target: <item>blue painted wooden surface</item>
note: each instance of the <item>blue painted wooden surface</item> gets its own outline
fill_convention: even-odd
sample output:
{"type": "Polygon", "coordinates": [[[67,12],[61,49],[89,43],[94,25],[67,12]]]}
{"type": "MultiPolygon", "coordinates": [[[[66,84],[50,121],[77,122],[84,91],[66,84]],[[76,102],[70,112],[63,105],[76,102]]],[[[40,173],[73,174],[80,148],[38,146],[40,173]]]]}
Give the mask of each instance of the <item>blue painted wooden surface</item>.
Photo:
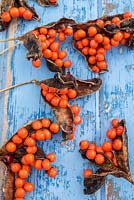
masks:
{"type": "MultiPolygon", "coordinates": [[[[93,95],[85,98],[73,101],[81,106],[81,113],[84,123],[79,127],[74,141],[69,142],[65,145],[61,144],[61,134],[55,135],[51,141],[37,144],[45,149],[45,153],[53,151],[57,154],[57,159],[55,163],[59,171],[59,176],[53,180],[47,177],[43,171],[39,172],[33,170],[29,179],[35,184],[35,189],[33,193],[26,195],[25,200],[67,200],[65,199],[74,200],[134,200],[134,186],[123,179],[118,179],[111,176],[108,177],[105,185],[94,195],[83,196],[83,179],[82,175],[83,169],[89,167],[88,162],[83,160],[78,152],[79,144],[81,139],[95,140],[99,146],[104,140],[106,131],[110,126],[110,120],[115,117],[122,119],[126,118],[129,140],[129,157],[132,175],[134,179],[134,158],[133,153],[134,135],[133,131],[134,111],[134,51],[130,51],[125,46],[111,49],[107,54],[107,58],[109,67],[109,73],[102,74],[103,85],[100,91],[93,95]]],[[[101,16],[105,14],[110,15],[123,12],[128,10],[134,11],[134,3],[132,0],[128,1],[122,0],[59,0],[59,7],[55,8],[42,8],[32,0],[28,2],[34,6],[41,17],[40,23],[36,22],[17,21],[17,26],[13,23],[7,31],[0,34],[0,39],[21,35],[37,26],[45,24],[57,20],[63,16],[73,18],[77,21],[85,21],[89,19],[93,19],[101,16]]],[[[0,143],[1,145],[19,128],[24,124],[32,120],[43,117],[47,117],[54,119],[51,111],[44,103],[40,95],[39,87],[32,85],[27,85],[0,95],[0,143]]],[[[31,63],[25,59],[26,49],[21,45],[5,54],[0,57],[0,89],[4,87],[32,79],[40,80],[54,76],[46,67],[45,61],[43,61],[41,68],[37,69],[31,67],[31,63]]],[[[64,47],[68,49],[69,54],[69,58],[73,60],[73,66],[71,70],[73,75],[82,79],[91,78],[96,76],[88,70],[85,62],[82,56],[74,50],[69,42],[64,44],[64,47]]],[[[14,44],[14,42],[0,43],[0,51],[14,44]]]]}

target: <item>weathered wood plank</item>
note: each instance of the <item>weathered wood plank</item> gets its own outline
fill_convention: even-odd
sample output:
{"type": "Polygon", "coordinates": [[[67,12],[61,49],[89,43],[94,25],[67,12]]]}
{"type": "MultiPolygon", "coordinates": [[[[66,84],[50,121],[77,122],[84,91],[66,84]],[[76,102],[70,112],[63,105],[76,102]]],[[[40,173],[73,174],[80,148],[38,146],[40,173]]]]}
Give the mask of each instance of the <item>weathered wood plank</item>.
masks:
{"type": "MultiPolygon", "coordinates": [[[[106,131],[110,126],[110,121],[113,117],[126,118],[128,127],[130,160],[132,175],[134,170],[133,146],[134,138],[133,131],[134,99],[133,93],[134,83],[133,77],[134,73],[134,51],[130,51],[125,48],[122,48],[122,54],[120,54],[120,48],[113,48],[107,55],[110,72],[101,76],[103,80],[103,86],[99,92],[81,100],[73,101],[81,106],[81,113],[84,122],[78,129],[75,140],[66,144],[69,146],[61,145],[61,135],[55,135],[51,141],[43,143],[39,143],[38,145],[43,147],[46,152],[54,151],[57,155],[57,160],[54,164],[58,167],[59,175],[56,179],[51,180],[42,172],[36,172],[33,170],[29,179],[35,184],[35,191],[32,193],[27,195],[25,199],[32,200],[63,200],[67,199],[72,200],[101,200],[112,200],[116,199],[119,200],[134,199],[133,186],[122,179],[117,179],[112,177],[108,177],[107,182],[103,188],[94,195],[86,196],[83,195],[83,181],[82,174],[83,170],[89,166],[87,162],[82,159],[78,152],[79,141],[82,139],[96,140],[97,144],[104,141],[106,131]]],[[[41,19],[40,23],[36,22],[27,22],[21,21],[21,25],[18,24],[18,28],[14,34],[15,28],[13,24],[8,31],[0,34],[0,39],[2,39],[13,36],[18,36],[39,25],[58,20],[62,16],[73,18],[77,21],[85,21],[88,19],[93,19],[105,14],[114,14],[128,10],[133,10],[134,6],[133,1],[129,1],[121,0],[117,1],[113,0],[92,1],[86,0],[74,0],[70,1],[64,0],[59,0],[59,7],[55,8],[43,8],[41,7],[31,0],[30,3],[36,8],[37,12],[41,14],[41,19]]],[[[0,140],[1,144],[4,142],[5,138],[9,138],[15,131],[25,123],[34,119],[46,116],[54,119],[50,109],[46,106],[40,96],[39,87],[32,85],[27,85],[4,94],[0,95],[0,140]]],[[[25,58],[26,51],[22,45],[20,45],[14,50],[7,53],[0,57],[0,88],[13,84],[33,79],[45,79],[53,76],[53,73],[49,73],[44,60],[40,69],[35,69],[31,67],[31,62],[28,62],[25,58]]],[[[69,54],[69,58],[73,60],[73,67],[71,70],[74,76],[84,79],[94,77],[95,75],[88,71],[83,57],[72,48],[69,42],[63,45],[63,47],[68,49],[69,54]]],[[[0,49],[2,50],[12,43],[0,44],[0,49]]]]}

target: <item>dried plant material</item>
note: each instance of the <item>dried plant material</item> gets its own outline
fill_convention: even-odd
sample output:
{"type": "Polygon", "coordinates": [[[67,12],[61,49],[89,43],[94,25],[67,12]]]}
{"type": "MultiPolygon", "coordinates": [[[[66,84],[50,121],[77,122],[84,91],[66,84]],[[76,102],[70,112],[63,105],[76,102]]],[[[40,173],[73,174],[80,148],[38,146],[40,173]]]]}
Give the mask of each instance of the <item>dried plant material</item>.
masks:
{"type": "Polygon", "coordinates": [[[107,132],[107,136],[109,139],[113,136],[112,143],[113,147],[112,145],[111,153],[104,151],[104,150],[109,148],[110,144],[110,142],[104,142],[102,146],[98,147],[96,147],[94,143],[89,142],[85,140],[82,140],[80,144],[80,152],[83,158],[89,160],[93,163],[97,165],[99,169],[95,172],[97,173],[91,173],[90,171],[90,175],[85,174],[87,175],[84,177],[84,187],[85,185],[84,193],[86,194],[90,194],[94,193],[104,184],[106,176],[110,174],[116,177],[121,178],[121,177],[127,180],[131,183],[134,184],[130,172],[130,170],[128,158],[128,140],[126,130],[125,120],[121,120],[119,123],[117,119],[113,119],[112,122],[113,128],[108,130],[107,132]],[[114,136],[113,137],[114,131],[116,131],[116,135],[114,136]],[[115,124],[116,121],[116,126],[115,124]]]}

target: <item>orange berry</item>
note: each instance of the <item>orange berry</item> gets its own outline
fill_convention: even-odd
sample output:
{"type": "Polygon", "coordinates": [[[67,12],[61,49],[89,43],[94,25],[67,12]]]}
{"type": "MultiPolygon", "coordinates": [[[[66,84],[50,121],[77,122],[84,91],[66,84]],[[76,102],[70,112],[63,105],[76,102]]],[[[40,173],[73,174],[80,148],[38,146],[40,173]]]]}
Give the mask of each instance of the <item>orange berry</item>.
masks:
{"type": "Polygon", "coordinates": [[[46,118],[42,119],[41,123],[42,121],[42,125],[44,128],[48,128],[50,126],[51,122],[49,119],[46,118]]]}
{"type": "Polygon", "coordinates": [[[100,19],[99,18],[96,22],[97,25],[101,27],[105,26],[104,25],[104,21],[100,19]]]}
{"type": "Polygon", "coordinates": [[[17,177],[15,180],[15,186],[18,188],[22,188],[25,182],[25,180],[17,177]]]}
{"type": "Polygon", "coordinates": [[[51,105],[53,105],[55,107],[59,106],[60,101],[59,97],[55,96],[54,96],[51,101],[51,105]]]}
{"type": "Polygon", "coordinates": [[[57,176],[58,172],[56,168],[55,167],[51,167],[47,172],[47,173],[49,177],[54,178],[57,176]]]}
{"type": "Polygon", "coordinates": [[[95,36],[97,34],[97,30],[96,27],[92,26],[88,28],[88,36],[91,37],[95,36]]]}
{"type": "Polygon", "coordinates": [[[111,49],[111,45],[109,44],[105,45],[104,46],[105,51],[106,50],[110,50],[111,49]]]}
{"type": "Polygon", "coordinates": [[[51,87],[49,87],[49,91],[47,92],[54,93],[57,91],[57,88],[51,87]]]}
{"type": "Polygon", "coordinates": [[[54,96],[54,94],[52,93],[47,93],[46,95],[46,99],[49,103],[51,101],[54,96]]]}
{"type": "Polygon", "coordinates": [[[41,140],[45,140],[45,136],[43,131],[42,130],[38,130],[37,132],[36,130],[36,140],[43,141],[41,140]]]}
{"type": "Polygon", "coordinates": [[[103,42],[103,35],[101,34],[96,34],[95,38],[94,38],[96,42],[101,43],[103,42]]]}
{"type": "Polygon", "coordinates": [[[85,47],[82,49],[82,53],[85,55],[88,55],[89,53],[89,47],[85,47]]]}
{"type": "Polygon", "coordinates": [[[123,34],[123,38],[126,39],[130,38],[131,34],[127,32],[124,32],[123,34]]]}
{"type": "Polygon", "coordinates": [[[120,41],[123,39],[123,33],[122,32],[118,32],[116,33],[115,33],[113,38],[114,40],[119,42],[120,41]]]}
{"type": "Polygon", "coordinates": [[[118,126],[119,122],[119,120],[117,119],[113,119],[111,123],[111,125],[115,128],[118,126]]]}
{"type": "Polygon", "coordinates": [[[68,96],[64,94],[60,96],[62,100],[63,99],[64,99],[68,101],[68,96]]]}
{"type": "Polygon", "coordinates": [[[63,64],[65,68],[70,68],[72,64],[73,63],[69,60],[65,60],[63,64]]]}
{"type": "Polygon", "coordinates": [[[113,150],[112,149],[112,143],[110,142],[106,142],[108,141],[104,142],[102,145],[102,148],[104,152],[109,151],[113,150]]]}
{"type": "Polygon", "coordinates": [[[79,145],[81,150],[85,150],[88,149],[89,145],[89,142],[86,140],[81,140],[80,144],[79,145]]]}
{"type": "Polygon", "coordinates": [[[58,133],[60,129],[59,125],[56,123],[52,123],[50,126],[50,131],[52,131],[54,133],[58,133]]]}
{"type": "Polygon", "coordinates": [[[96,49],[92,48],[89,48],[89,55],[96,55],[96,49]]]}
{"type": "Polygon", "coordinates": [[[77,91],[74,89],[69,89],[68,92],[68,97],[71,99],[75,98],[77,95],[77,91]]]}
{"type": "Polygon", "coordinates": [[[30,153],[31,154],[26,154],[25,156],[25,160],[27,164],[30,164],[34,162],[34,155],[30,153]]]}
{"type": "Polygon", "coordinates": [[[17,133],[20,138],[25,139],[28,135],[28,130],[25,128],[20,128],[17,133]]]}
{"type": "Polygon", "coordinates": [[[114,128],[109,129],[106,133],[107,137],[112,140],[113,139],[116,137],[116,129],[114,128]]]}
{"type": "Polygon", "coordinates": [[[76,115],[75,117],[74,115],[74,122],[75,126],[76,124],[80,124],[82,122],[82,118],[80,116],[76,115]]]}
{"type": "Polygon", "coordinates": [[[37,120],[33,122],[32,123],[32,127],[34,130],[38,130],[42,128],[42,124],[41,121],[37,120]]]}
{"type": "Polygon", "coordinates": [[[58,52],[52,52],[51,60],[56,61],[54,60],[58,59],[58,52]]]}
{"type": "Polygon", "coordinates": [[[80,112],[80,107],[76,105],[72,105],[71,108],[71,109],[73,113],[73,114],[78,115],[80,112]]]}
{"type": "Polygon", "coordinates": [[[45,138],[45,140],[47,140],[51,139],[52,135],[50,131],[47,129],[43,130],[43,131],[45,138]]]}
{"type": "Polygon", "coordinates": [[[120,18],[119,17],[115,17],[113,18],[112,19],[112,23],[116,24],[117,25],[121,24],[120,23],[120,18]]]}
{"type": "Polygon", "coordinates": [[[25,159],[25,156],[23,156],[21,160],[21,162],[23,165],[27,165],[27,163],[25,159]]]}
{"type": "Polygon", "coordinates": [[[58,33],[58,40],[62,42],[66,40],[65,34],[63,32],[59,32],[61,33],[58,33]]]}
{"type": "Polygon", "coordinates": [[[56,58],[55,63],[58,67],[62,67],[63,65],[63,63],[61,59],[57,59],[56,58]]]}
{"type": "Polygon", "coordinates": [[[68,36],[72,36],[73,32],[73,29],[71,28],[67,28],[69,27],[65,28],[64,33],[64,34],[68,36]]]}
{"type": "Polygon", "coordinates": [[[104,153],[104,152],[102,148],[102,146],[96,146],[96,152],[99,153],[104,153]]]}
{"type": "Polygon", "coordinates": [[[49,49],[45,49],[43,52],[44,57],[48,59],[52,57],[52,51],[49,49]]]}
{"type": "Polygon", "coordinates": [[[132,13],[130,12],[125,12],[123,15],[123,16],[124,19],[128,18],[132,18],[132,13]]]}
{"type": "Polygon", "coordinates": [[[97,154],[95,158],[95,160],[96,164],[100,165],[104,163],[105,161],[105,159],[103,155],[99,154],[97,154]]]}
{"type": "Polygon", "coordinates": [[[38,38],[41,42],[45,42],[47,38],[46,37],[46,36],[42,34],[38,36],[38,38]]]}
{"type": "Polygon", "coordinates": [[[62,95],[64,95],[68,93],[68,88],[64,88],[59,90],[61,91],[59,93],[62,95]]]}
{"type": "Polygon", "coordinates": [[[21,165],[18,163],[12,163],[10,167],[11,167],[11,171],[15,173],[19,172],[20,168],[21,170],[21,165]]]}
{"type": "Polygon", "coordinates": [[[87,149],[86,156],[89,160],[91,160],[95,159],[96,155],[96,151],[94,150],[89,149],[88,151],[87,149]]]}
{"type": "MultiPolygon", "coordinates": [[[[23,165],[22,168],[23,169],[28,171],[29,173],[30,171],[30,166],[26,164],[27,165],[23,165]]],[[[25,157],[25,156],[24,155],[24,157],[25,157]]]]}
{"type": "Polygon", "coordinates": [[[54,52],[57,52],[60,47],[60,43],[55,41],[56,42],[54,42],[50,45],[50,49],[54,52]]]}
{"type": "Polygon", "coordinates": [[[26,149],[27,153],[30,153],[35,154],[37,151],[37,147],[35,146],[31,147],[27,147],[26,149]]]}
{"type": "Polygon", "coordinates": [[[48,28],[42,27],[39,29],[40,34],[47,35],[48,30],[46,29],[48,28]]]}
{"type": "Polygon", "coordinates": [[[116,128],[116,132],[118,136],[122,136],[124,132],[124,127],[123,126],[119,126],[116,128]]]}
{"type": "Polygon", "coordinates": [[[12,137],[12,141],[16,144],[21,144],[22,142],[22,140],[17,134],[12,137]]]}
{"type": "Polygon", "coordinates": [[[101,62],[97,62],[97,67],[100,69],[106,69],[107,67],[107,65],[105,61],[99,61],[101,62]]]}
{"type": "Polygon", "coordinates": [[[114,152],[109,151],[105,152],[105,155],[111,159],[112,161],[113,157],[113,153],[114,152]]]}
{"type": "Polygon", "coordinates": [[[23,169],[22,168],[19,172],[19,177],[23,179],[26,179],[28,177],[29,173],[27,170],[23,169]]]}
{"type": "Polygon", "coordinates": [[[76,46],[78,49],[82,49],[83,48],[82,41],[78,41],[76,44],[76,46]]]}
{"type": "Polygon", "coordinates": [[[24,12],[26,9],[24,7],[20,7],[18,8],[19,12],[19,16],[22,17],[24,12]]]}
{"type": "Polygon", "coordinates": [[[96,49],[98,46],[98,44],[93,38],[90,42],[90,47],[96,49]]]}
{"type": "Polygon", "coordinates": [[[41,170],[42,168],[42,160],[35,160],[34,166],[36,170],[41,170]]]}
{"type": "Polygon", "coordinates": [[[24,145],[32,147],[36,145],[36,144],[35,140],[30,137],[27,137],[25,140],[24,145]]]}
{"type": "Polygon", "coordinates": [[[104,25],[106,26],[107,25],[111,24],[113,22],[109,21],[106,21],[104,25]]]}
{"type": "Polygon", "coordinates": [[[40,67],[41,63],[41,60],[39,58],[35,60],[32,60],[32,65],[37,68],[40,67]]]}
{"type": "Polygon", "coordinates": [[[96,60],[99,61],[104,61],[105,58],[103,54],[97,54],[96,56],[96,60]]]}
{"type": "Polygon", "coordinates": [[[51,162],[54,162],[56,159],[56,155],[54,153],[51,153],[47,154],[46,158],[51,162]]]}
{"type": "Polygon", "coordinates": [[[89,40],[87,38],[83,38],[85,39],[82,39],[82,42],[81,40],[83,47],[87,47],[89,44],[89,40]]]}
{"type": "Polygon", "coordinates": [[[117,151],[121,150],[123,145],[122,141],[119,139],[115,139],[113,143],[113,149],[117,151]]]}
{"type": "Polygon", "coordinates": [[[93,171],[90,169],[85,169],[83,172],[83,177],[86,178],[87,178],[93,174],[93,171]]]}
{"type": "Polygon", "coordinates": [[[11,17],[9,12],[3,12],[1,16],[2,20],[5,22],[10,22],[11,21],[11,17]]]}
{"type": "Polygon", "coordinates": [[[67,52],[64,50],[63,50],[59,52],[59,57],[60,59],[64,59],[67,55],[67,52]]]}
{"type": "Polygon", "coordinates": [[[100,70],[97,66],[93,66],[92,69],[93,72],[98,73],[100,72],[100,70]]]}
{"type": "Polygon", "coordinates": [[[88,149],[96,150],[96,145],[93,143],[89,143],[88,149]]]}
{"type": "Polygon", "coordinates": [[[118,46],[119,44],[119,42],[117,41],[115,41],[112,37],[111,41],[111,45],[114,46],[118,46]]]}
{"type": "Polygon", "coordinates": [[[33,183],[25,182],[24,186],[24,190],[27,192],[32,192],[34,189],[34,185],[32,184],[33,183]]]}
{"type": "Polygon", "coordinates": [[[11,7],[13,8],[10,8],[10,14],[12,18],[16,18],[19,17],[19,9],[15,7],[11,7]]]}
{"type": "Polygon", "coordinates": [[[32,12],[31,11],[26,9],[23,14],[23,18],[26,20],[31,20],[33,16],[32,12]]]}
{"type": "Polygon", "coordinates": [[[8,152],[12,153],[16,151],[16,144],[15,144],[12,142],[8,142],[5,147],[8,152]]]}
{"type": "Polygon", "coordinates": [[[36,39],[39,35],[39,31],[36,29],[31,32],[35,35],[36,39]]]}
{"type": "Polygon", "coordinates": [[[52,29],[49,29],[48,32],[48,36],[54,38],[56,35],[56,30],[52,29]]]}
{"type": "Polygon", "coordinates": [[[48,170],[51,168],[51,164],[49,160],[48,159],[44,159],[42,162],[42,165],[43,169],[47,171],[48,170]]]}
{"type": "Polygon", "coordinates": [[[104,56],[105,52],[105,49],[101,47],[97,50],[97,54],[103,54],[104,56]]]}
{"type": "Polygon", "coordinates": [[[25,195],[25,190],[22,188],[17,188],[15,192],[15,196],[21,198],[23,198],[25,195]]]}
{"type": "Polygon", "coordinates": [[[82,29],[77,30],[74,34],[74,38],[75,40],[79,40],[86,37],[86,32],[82,29]]]}
{"type": "Polygon", "coordinates": [[[64,99],[61,99],[59,103],[59,107],[62,108],[66,108],[68,105],[68,101],[64,99]]]}
{"type": "Polygon", "coordinates": [[[110,43],[110,39],[108,37],[104,36],[103,39],[103,45],[108,45],[110,43]]]}
{"type": "Polygon", "coordinates": [[[94,56],[90,56],[88,59],[89,64],[95,64],[96,62],[96,57],[94,56]]]}

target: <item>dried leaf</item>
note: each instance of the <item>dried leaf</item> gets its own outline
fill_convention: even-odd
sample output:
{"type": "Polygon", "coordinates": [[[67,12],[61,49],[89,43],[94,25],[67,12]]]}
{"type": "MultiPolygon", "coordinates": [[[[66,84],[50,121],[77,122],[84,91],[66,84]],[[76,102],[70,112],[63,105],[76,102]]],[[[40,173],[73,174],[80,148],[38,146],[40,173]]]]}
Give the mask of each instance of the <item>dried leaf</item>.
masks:
{"type": "Polygon", "coordinates": [[[35,60],[42,57],[42,49],[40,40],[37,39],[35,35],[31,32],[26,33],[24,36],[23,36],[19,38],[18,39],[23,41],[24,45],[28,50],[27,57],[27,59],[31,59],[31,57],[34,61],[35,60]]]}

